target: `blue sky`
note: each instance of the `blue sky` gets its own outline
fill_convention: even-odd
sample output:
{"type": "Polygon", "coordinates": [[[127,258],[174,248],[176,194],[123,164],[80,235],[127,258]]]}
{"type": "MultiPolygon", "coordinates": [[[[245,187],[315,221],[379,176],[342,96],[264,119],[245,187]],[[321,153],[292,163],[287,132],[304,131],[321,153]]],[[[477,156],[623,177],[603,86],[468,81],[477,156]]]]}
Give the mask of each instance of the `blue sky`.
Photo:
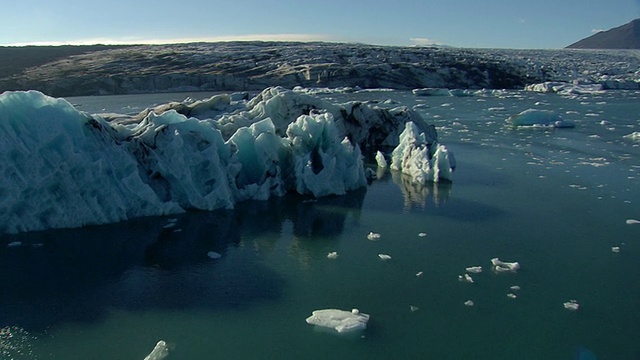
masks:
{"type": "Polygon", "coordinates": [[[83,0],[31,0],[13,2],[10,8],[5,8],[0,26],[0,45],[48,44],[133,43],[148,43],[231,40],[314,40],[338,42],[356,42],[387,45],[408,45],[434,43],[459,47],[492,48],[561,48],[590,35],[594,32],[622,25],[640,16],[640,0],[540,0],[536,1],[510,0],[402,0],[388,1],[340,0],[297,1],[279,0],[270,1],[258,0],[193,0],[186,2],[175,0],[109,0],[105,1],[83,0]]]}

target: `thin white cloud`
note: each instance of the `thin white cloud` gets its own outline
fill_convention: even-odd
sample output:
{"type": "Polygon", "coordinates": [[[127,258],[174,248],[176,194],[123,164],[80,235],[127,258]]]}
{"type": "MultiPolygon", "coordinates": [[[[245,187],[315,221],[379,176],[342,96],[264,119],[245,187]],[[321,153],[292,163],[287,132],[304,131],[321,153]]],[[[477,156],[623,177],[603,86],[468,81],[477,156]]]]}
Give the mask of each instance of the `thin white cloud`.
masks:
{"type": "Polygon", "coordinates": [[[412,45],[421,46],[431,46],[436,45],[441,46],[439,45],[444,45],[443,43],[433,39],[418,37],[408,39],[414,44],[412,45]]]}
{"type": "Polygon", "coordinates": [[[219,42],[242,41],[289,41],[302,42],[325,41],[337,41],[329,36],[320,34],[252,34],[250,35],[235,35],[202,37],[170,38],[163,39],[159,38],[127,37],[123,38],[102,38],[80,39],[65,41],[40,41],[26,42],[7,44],[7,46],[30,46],[28,45],[40,46],[51,45],[49,46],[70,45],[92,45],[97,44],[120,45],[143,44],[171,44],[201,42],[219,42]]]}

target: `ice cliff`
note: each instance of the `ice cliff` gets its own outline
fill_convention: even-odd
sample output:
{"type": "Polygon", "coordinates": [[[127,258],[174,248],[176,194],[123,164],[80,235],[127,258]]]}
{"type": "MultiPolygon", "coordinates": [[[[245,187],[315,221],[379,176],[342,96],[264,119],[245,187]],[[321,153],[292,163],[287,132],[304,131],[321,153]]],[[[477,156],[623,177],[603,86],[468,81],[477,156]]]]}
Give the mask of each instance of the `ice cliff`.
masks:
{"type": "Polygon", "coordinates": [[[204,101],[166,104],[134,115],[90,114],[78,111],[64,99],[52,98],[35,91],[3,93],[0,97],[0,234],[115,222],[142,216],[178,213],[190,209],[210,210],[233,207],[236,202],[249,199],[264,199],[292,192],[315,197],[342,194],[367,185],[361,149],[396,148],[408,165],[412,156],[419,156],[432,166],[427,181],[449,180],[454,163],[437,139],[435,128],[407,108],[384,109],[357,102],[338,105],[328,103],[312,96],[277,87],[266,89],[251,100],[238,100],[232,95],[218,95],[204,101]],[[400,135],[407,127],[422,141],[406,145],[400,135]],[[424,151],[411,151],[417,146],[424,151]]]}

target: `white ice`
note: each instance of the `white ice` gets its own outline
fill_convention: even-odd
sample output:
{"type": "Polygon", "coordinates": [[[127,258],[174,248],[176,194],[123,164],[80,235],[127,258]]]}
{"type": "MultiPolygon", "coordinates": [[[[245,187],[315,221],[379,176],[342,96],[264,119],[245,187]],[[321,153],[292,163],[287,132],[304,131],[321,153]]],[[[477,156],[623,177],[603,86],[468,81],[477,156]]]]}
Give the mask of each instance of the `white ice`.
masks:
{"type": "Polygon", "coordinates": [[[623,138],[635,141],[640,141],[640,132],[634,132],[627,135],[624,135],[623,138]]]}
{"type": "Polygon", "coordinates": [[[367,235],[367,239],[372,241],[376,241],[381,239],[381,235],[378,233],[371,232],[367,235]]]}
{"type": "Polygon", "coordinates": [[[390,109],[377,108],[357,102],[335,105],[314,97],[281,88],[268,88],[249,101],[228,95],[217,95],[207,100],[185,103],[170,103],[146,110],[137,115],[91,115],[77,110],[65,100],[52,98],[35,91],[3,93],[0,97],[0,187],[0,234],[109,223],[145,216],[176,214],[190,209],[209,210],[233,207],[237,202],[250,199],[261,200],[291,192],[317,197],[342,194],[367,185],[360,147],[397,146],[406,123],[411,122],[415,131],[427,132],[431,147],[428,156],[431,168],[427,178],[411,169],[422,181],[436,181],[440,178],[450,178],[451,165],[445,148],[436,142],[437,136],[433,127],[428,125],[412,110],[401,107],[390,109]]]}
{"type": "Polygon", "coordinates": [[[562,304],[564,305],[565,309],[567,309],[571,311],[575,311],[579,310],[579,305],[577,301],[575,300],[571,300],[562,304]]]}
{"type": "Polygon", "coordinates": [[[337,259],[338,257],[338,253],[336,252],[330,252],[329,254],[328,252],[327,258],[330,259],[337,259]]]}
{"type": "Polygon", "coordinates": [[[146,360],[161,360],[166,358],[169,354],[169,349],[165,341],[161,340],[160,339],[152,351],[143,359],[146,360]]]}
{"type": "Polygon", "coordinates": [[[506,262],[502,261],[498,258],[492,258],[491,261],[494,271],[499,272],[516,272],[519,268],[520,270],[520,264],[517,262],[506,262]]]}
{"type": "Polygon", "coordinates": [[[470,267],[467,267],[465,270],[470,273],[481,273],[482,271],[482,267],[480,266],[474,266],[470,267]]]}
{"type": "Polygon", "coordinates": [[[464,275],[458,275],[458,280],[462,282],[473,283],[474,283],[474,281],[472,277],[468,274],[465,273],[464,275]]]}
{"type": "Polygon", "coordinates": [[[353,309],[350,311],[335,309],[324,309],[322,310],[317,310],[313,311],[311,316],[306,319],[306,322],[313,325],[335,329],[338,333],[342,333],[366,329],[366,328],[370,315],[362,313],[357,309],[353,309]]]}
{"type": "Polygon", "coordinates": [[[375,159],[376,159],[377,165],[380,168],[386,168],[387,166],[387,162],[384,155],[381,151],[377,151],[375,159]]]}
{"type": "Polygon", "coordinates": [[[213,251],[209,251],[207,254],[208,257],[215,260],[215,259],[219,259],[223,256],[221,254],[213,251]]]}
{"type": "Polygon", "coordinates": [[[386,254],[378,254],[378,257],[381,259],[387,261],[385,260],[390,260],[393,258],[390,255],[386,254]]]}

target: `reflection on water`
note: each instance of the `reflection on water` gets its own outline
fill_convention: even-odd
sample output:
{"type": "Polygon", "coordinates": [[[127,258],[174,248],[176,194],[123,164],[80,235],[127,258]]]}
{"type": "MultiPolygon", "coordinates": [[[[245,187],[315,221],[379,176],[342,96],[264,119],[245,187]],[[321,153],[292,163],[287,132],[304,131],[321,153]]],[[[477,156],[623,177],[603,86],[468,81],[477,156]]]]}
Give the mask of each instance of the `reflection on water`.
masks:
{"type": "Polygon", "coordinates": [[[436,206],[444,205],[451,194],[451,183],[449,182],[428,183],[424,185],[413,182],[411,177],[398,171],[392,171],[391,175],[394,183],[398,185],[402,192],[404,199],[404,212],[410,212],[413,208],[424,209],[429,201],[430,201],[436,206]]]}
{"type": "Polygon", "coordinates": [[[283,279],[258,261],[255,251],[262,253],[273,251],[282,232],[290,232],[292,240],[288,252],[304,263],[312,250],[312,238],[334,238],[342,233],[347,216],[357,218],[366,192],[366,187],[343,196],[335,196],[309,201],[292,195],[265,201],[249,201],[238,204],[236,209],[210,212],[192,212],[171,218],[154,217],[110,225],[5,236],[0,245],[0,327],[18,324],[27,330],[43,331],[60,323],[72,321],[95,321],[102,318],[112,309],[137,310],[235,307],[260,301],[272,301],[282,296],[283,279]],[[222,254],[222,259],[212,260],[206,255],[210,250],[222,254]],[[5,245],[17,241],[23,245],[9,247],[5,245]],[[254,251],[242,251],[248,244],[254,251]]]}

